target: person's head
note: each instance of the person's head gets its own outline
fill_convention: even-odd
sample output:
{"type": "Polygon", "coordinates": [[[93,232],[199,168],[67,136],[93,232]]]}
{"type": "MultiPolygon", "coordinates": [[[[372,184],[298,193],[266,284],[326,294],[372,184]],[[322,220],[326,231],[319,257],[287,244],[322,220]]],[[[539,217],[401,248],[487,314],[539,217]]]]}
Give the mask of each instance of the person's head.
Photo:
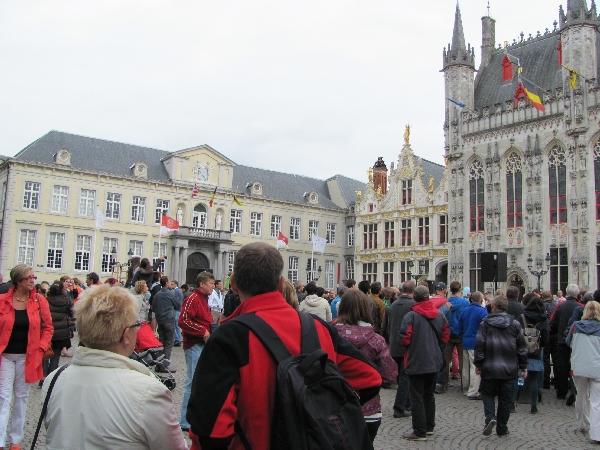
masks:
{"type": "Polygon", "coordinates": [[[566,296],[568,297],[575,298],[579,295],[580,291],[578,285],[574,284],[569,284],[566,289],[566,296]]]}
{"type": "Polygon", "coordinates": [[[82,287],[82,283],[80,279],[76,277],[74,279],[73,277],[73,282],[75,286],[82,287]]]}
{"type": "Polygon", "coordinates": [[[316,294],[319,298],[320,297],[324,298],[325,290],[323,287],[317,286],[315,295],[316,294]]]}
{"type": "Polygon", "coordinates": [[[39,283],[35,285],[35,289],[37,293],[44,295],[48,294],[47,293],[47,289],[44,289],[41,284],[39,284],[39,283]]]}
{"type": "Polygon", "coordinates": [[[47,292],[48,297],[49,296],[59,296],[64,294],[64,286],[62,282],[60,281],[55,281],[49,288],[47,292]]]}
{"type": "Polygon", "coordinates": [[[196,280],[197,291],[198,290],[205,295],[209,295],[213,292],[215,284],[214,281],[214,277],[212,273],[205,271],[198,273],[196,280]]]}
{"type": "Polygon", "coordinates": [[[184,284],[181,285],[181,288],[182,292],[187,293],[189,290],[189,285],[184,283],[184,284]]]}
{"type": "Polygon", "coordinates": [[[10,274],[11,283],[15,288],[30,291],[34,289],[35,287],[37,277],[34,275],[32,267],[24,264],[19,264],[11,269],[10,274]]]}
{"type": "Polygon", "coordinates": [[[508,301],[506,297],[502,296],[496,296],[492,301],[491,305],[492,307],[492,311],[497,313],[506,312],[508,307],[508,301]]]}
{"type": "Polygon", "coordinates": [[[286,278],[283,283],[282,290],[282,296],[286,299],[287,303],[295,309],[299,309],[299,304],[296,290],[293,284],[286,278]]]}
{"type": "Polygon", "coordinates": [[[376,295],[376,296],[379,295],[382,287],[381,283],[377,281],[376,281],[372,283],[370,288],[371,294],[376,295]]]}
{"type": "Polygon", "coordinates": [[[92,286],[93,285],[98,285],[99,283],[99,278],[98,274],[94,272],[91,272],[86,275],[86,283],[88,287],[92,286]]]}
{"type": "Polygon", "coordinates": [[[483,293],[480,292],[480,291],[476,291],[471,293],[470,300],[473,304],[474,303],[481,305],[483,303],[484,297],[483,293]]]}
{"type": "Polygon", "coordinates": [[[40,284],[41,288],[45,290],[46,292],[49,289],[50,285],[47,281],[42,281],[40,284]]]}
{"type": "Polygon", "coordinates": [[[295,282],[294,283],[294,287],[297,292],[298,293],[299,293],[303,292],[304,288],[304,284],[302,282],[298,281],[297,281],[295,282]]]}
{"type": "Polygon", "coordinates": [[[563,297],[563,292],[562,290],[558,290],[557,293],[557,297],[559,297],[559,298],[563,297]]]}
{"type": "Polygon", "coordinates": [[[437,282],[435,285],[435,289],[436,295],[440,296],[444,296],[446,295],[447,287],[445,283],[443,282],[437,282]]]}
{"type": "Polygon", "coordinates": [[[304,286],[304,290],[307,295],[313,295],[317,294],[318,290],[317,284],[312,281],[311,281],[304,286]]]}
{"type": "Polygon", "coordinates": [[[370,304],[366,294],[359,290],[353,289],[348,289],[342,297],[338,307],[338,322],[343,324],[356,325],[360,321],[370,323],[373,321],[370,312],[370,304]]]}
{"type": "Polygon", "coordinates": [[[463,289],[462,294],[464,298],[470,298],[471,292],[470,287],[463,287],[463,289]]]}
{"type": "Polygon", "coordinates": [[[455,280],[450,283],[450,291],[453,296],[458,296],[461,290],[461,284],[460,282],[455,280]]]}
{"type": "Polygon", "coordinates": [[[381,290],[382,294],[386,299],[390,300],[390,303],[392,303],[394,299],[395,301],[396,294],[395,290],[391,287],[386,287],[381,290]]]}
{"type": "Polygon", "coordinates": [[[345,283],[346,288],[351,289],[353,289],[356,285],[356,281],[353,279],[347,279],[345,283]]]}
{"type": "Polygon", "coordinates": [[[337,295],[337,296],[341,298],[345,292],[348,288],[342,286],[338,286],[336,291],[337,295]]]}
{"type": "Polygon", "coordinates": [[[66,290],[72,290],[74,286],[74,282],[72,278],[71,277],[67,275],[64,275],[60,277],[59,281],[63,284],[63,288],[66,290]]]}
{"type": "Polygon", "coordinates": [[[592,300],[585,304],[584,311],[583,310],[582,320],[595,320],[600,321],[600,303],[596,301],[592,300]]]}
{"type": "Polygon", "coordinates": [[[215,289],[219,290],[219,291],[223,290],[223,282],[220,280],[215,280],[215,289]]]}
{"type": "Polygon", "coordinates": [[[140,261],[139,265],[140,269],[151,269],[152,267],[148,258],[142,258],[140,261]]]}
{"type": "Polygon", "coordinates": [[[547,290],[543,290],[541,294],[541,299],[544,301],[551,301],[552,299],[552,295],[551,291],[547,290]]]}
{"type": "Polygon", "coordinates": [[[105,284],[109,284],[107,285],[112,286],[118,285],[118,280],[116,278],[112,277],[106,279],[105,284]]]}
{"type": "Polygon", "coordinates": [[[358,289],[362,292],[366,294],[369,294],[370,292],[371,285],[369,281],[365,280],[358,282],[358,289]]]}
{"type": "Polygon", "coordinates": [[[508,301],[518,301],[519,295],[519,288],[516,286],[512,286],[511,284],[506,290],[506,297],[508,301]]]}
{"type": "Polygon", "coordinates": [[[160,279],[159,284],[160,282],[161,287],[166,288],[164,287],[169,287],[169,278],[166,276],[161,276],[160,279]]]}
{"type": "Polygon", "coordinates": [[[402,283],[402,294],[407,296],[411,296],[413,295],[416,284],[414,280],[410,279],[411,280],[407,280],[402,283]]]}
{"type": "Polygon", "coordinates": [[[585,293],[582,298],[582,302],[583,304],[587,304],[590,301],[594,300],[594,293],[590,291],[589,291],[585,293]]]}
{"type": "Polygon", "coordinates": [[[174,289],[179,287],[179,285],[178,281],[174,280],[171,281],[171,282],[174,289]]]}
{"type": "Polygon", "coordinates": [[[423,286],[417,286],[414,291],[413,295],[413,299],[417,302],[421,302],[425,301],[429,299],[429,291],[427,287],[423,286]]]}
{"type": "Polygon", "coordinates": [[[528,311],[543,314],[545,314],[545,308],[543,300],[538,296],[531,296],[528,302],[525,307],[525,310],[528,311]]]}
{"type": "Polygon", "coordinates": [[[242,302],[249,297],[269,292],[278,291],[283,283],[283,279],[281,275],[283,268],[283,260],[281,254],[274,246],[260,242],[257,242],[245,245],[235,254],[233,273],[231,279],[231,283],[234,291],[238,293],[242,302]]]}
{"type": "Polygon", "coordinates": [[[134,290],[136,294],[142,294],[148,291],[148,287],[146,281],[144,280],[140,280],[135,283],[134,290]]]}
{"type": "Polygon", "coordinates": [[[75,313],[80,341],[87,347],[97,349],[115,352],[124,356],[129,356],[135,347],[137,332],[140,325],[138,318],[139,307],[135,298],[126,289],[105,284],[96,288],[86,291],[75,306],[75,313]]]}

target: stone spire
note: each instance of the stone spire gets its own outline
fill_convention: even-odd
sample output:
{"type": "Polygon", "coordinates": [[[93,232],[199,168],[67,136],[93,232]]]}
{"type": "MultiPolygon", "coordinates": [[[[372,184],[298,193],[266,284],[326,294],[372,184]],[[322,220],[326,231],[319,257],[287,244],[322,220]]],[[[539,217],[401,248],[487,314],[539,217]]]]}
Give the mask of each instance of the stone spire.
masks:
{"type": "Polygon", "coordinates": [[[559,15],[561,30],[571,25],[584,24],[588,24],[596,26],[600,23],[598,19],[596,8],[595,0],[592,0],[591,8],[588,10],[586,0],[567,0],[567,8],[566,15],[561,5],[559,9],[559,15]]]}
{"type": "Polygon", "coordinates": [[[474,67],[474,50],[469,43],[468,48],[465,44],[465,40],[460,9],[458,2],[456,6],[455,19],[452,40],[447,49],[444,49],[443,56],[443,60],[444,68],[450,65],[465,65],[474,67]]]}

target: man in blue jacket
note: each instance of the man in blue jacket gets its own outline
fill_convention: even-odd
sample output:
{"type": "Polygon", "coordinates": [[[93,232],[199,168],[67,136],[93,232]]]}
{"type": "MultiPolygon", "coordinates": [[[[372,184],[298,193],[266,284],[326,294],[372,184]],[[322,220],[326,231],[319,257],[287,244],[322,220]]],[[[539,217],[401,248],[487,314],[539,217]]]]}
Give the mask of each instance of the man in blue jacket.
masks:
{"type": "Polygon", "coordinates": [[[469,399],[475,400],[480,399],[479,393],[480,375],[476,373],[476,368],[474,364],[474,350],[477,333],[481,322],[488,314],[487,309],[482,306],[483,300],[483,294],[478,291],[471,293],[471,303],[462,313],[459,319],[459,328],[458,330],[462,340],[463,354],[463,381],[467,370],[464,366],[464,362],[468,360],[469,385],[466,394],[469,399]]]}
{"type": "Polygon", "coordinates": [[[463,310],[469,306],[469,301],[462,297],[461,292],[461,284],[457,281],[450,282],[450,290],[451,294],[448,300],[450,307],[445,314],[449,324],[451,333],[450,340],[445,350],[445,364],[438,378],[440,383],[436,386],[436,393],[441,394],[447,391],[449,380],[450,363],[452,360],[453,351],[456,346],[459,356],[462,355],[462,344],[459,332],[459,319],[463,310]]]}

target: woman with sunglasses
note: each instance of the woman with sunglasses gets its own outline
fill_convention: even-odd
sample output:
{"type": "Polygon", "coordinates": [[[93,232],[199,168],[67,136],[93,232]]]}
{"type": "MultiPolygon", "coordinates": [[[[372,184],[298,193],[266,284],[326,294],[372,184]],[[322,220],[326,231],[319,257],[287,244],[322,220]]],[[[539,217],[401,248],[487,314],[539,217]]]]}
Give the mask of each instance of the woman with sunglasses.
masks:
{"type": "Polygon", "coordinates": [[[5,449],[8,440],[10,450],[19,450],[25,422],[29,384],[35,383],[43,378],[42,358],[50,350],[53,331],[51,315],[46,298],[35,290],[36,278],[31,267],[24,265],[17,265],[10,272],[12,286],[7,293],[0,295],[0,449],[5,449]],[[10,415],[10,426],[7,430],[10,415]],[[13,400],[12,412],[10,411],[13,400]]]}
{"type": "Polygon", "coordinates": [[[139,304],[128,290],[105,284],[86,291],[74,307],[80,341],[84,346],[78,348],[69,367],[60,372],[56,370],[46,377],[42,391],[44,399],[52,379],[57,376],[49,401],[47,413],[44,422],[46,429],[46,443],[48,449],[76,449],[99,448],[180,450],[187,448],[179,426],[170,391],[142,364],[129,358],[135,347],[138,330],[142,322],[138,318],[139,304]]]}

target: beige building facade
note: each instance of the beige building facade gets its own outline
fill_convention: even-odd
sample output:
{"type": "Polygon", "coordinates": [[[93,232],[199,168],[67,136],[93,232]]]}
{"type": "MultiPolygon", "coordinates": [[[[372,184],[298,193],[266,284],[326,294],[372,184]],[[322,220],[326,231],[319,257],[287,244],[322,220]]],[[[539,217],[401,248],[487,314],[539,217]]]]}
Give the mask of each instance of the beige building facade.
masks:
{"type": "Polygon", "coordinates": [[[65,274],[82,277],[93,270],[103,278],[114,276],[124,279],[129,261],[135,257],[157,258],[163,255],[167,256],[163,269],[168,276],[181,282],[193,283],[198,272],[211,269],[217,278],[222,278],[232,269],[235,252],[245,243],[261,241],[275,245],[280,230],[289,238],[288,247],[281,250],[285,266],[284,271],[293,282],[318,278],[321,286],[332,288],[347,277],[352,277],[354,246],[349,244],[349,234],[353,233],[354,194],[365,184],[340,175],[323,180],[239,165],[207,145],[171,152],[53,131],[35,141],[12,158],[0,162],[0,271],[6,279],[11,268],[19,262],[34,266],[39,280],[51,281],[65,274]],[[180,221],[179,231],[160,237],[160,219],[164,213],[180,221]],[[328,243],[323,253],[312,253],[312,234],[326,238],[328,243]]]}

